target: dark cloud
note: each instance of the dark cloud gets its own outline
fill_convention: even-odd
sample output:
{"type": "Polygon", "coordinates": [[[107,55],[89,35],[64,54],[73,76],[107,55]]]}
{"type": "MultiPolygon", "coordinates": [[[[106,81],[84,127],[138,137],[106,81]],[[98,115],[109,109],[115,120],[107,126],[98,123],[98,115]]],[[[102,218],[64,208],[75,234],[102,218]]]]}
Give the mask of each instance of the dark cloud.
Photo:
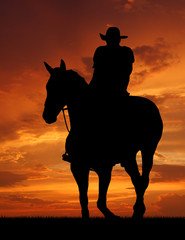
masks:
{"type": "MultiPolygon", "coordinates": [[[[169,165],[165,164],[167,165],[154,165],[151,172],[151,183],[168,182],[175,182],[184,181],[185,179],[185,166],[175,165],[169,165]]],[[[128,178],[129,176],[125,173],[123,169],[119,168],[121,169],[114,169],[113,172],[113,176],[124,178],[128,178]]],[[[166,157],[158,153],[155,154],[158,155],[159,158],[164,160],[166,157]]],[[[142,165],[139,164],[139,167],[141,171],[142,165]]]]}
{"type": "Polygon", "coordinates": [[[0,171],[0,187],[11,187],[20,182],[24,181],[24,180],[28,179],[29,176],[24,174],[25,175],[15,174],[10,172],[4,171],[0,171]]]}
{"type": "Polygon", "coordinates": [[[159,95],[151,95],[145,94],[141,96],[149,99],[159,106],[164,105],[164,103],[170,100],[171,101],[175,101],[176,103],[179,102],[181,103],[184,99],[183,95],[182,97],[181,94],[177,93],[173,92],[175,93],[171,93],[170,92],[166,93],[163,93],[159,95]]]}
{"type": "Polygon", "coordinates": [[[34,205],[44,207],[42,206],[49,205],[55,203],[66,203],[64,202],[48,201],[37,198],[31,198],[26,196],[15,194],[17,195],[10,195],[8,199],[13,202],[17,203],[30,204],[33,206],[34,205]]]}
{"type": "Polygon", "coordinates": [[[84,63],[86,72],[88,73],[92,73],[93,69],[93,58],[91,57],[82,57],[82,62],[84,63]]]}
{"type": "Polygon", "coordinates": [[[133,72],[133,82],[130,84],[139,84],[143,82],[146,78],[146,77],[150,75],[164,70],[171,66],[173,64],[177,63],[179,60],[177,55],[173,53],[171,46],[162,38],[160,38],[156,40],[156,42],[152,45],[147,45],[139,46],[133,49],[136,60],[136,63],[140,70],[136,70],[136,72],[133,72]]]}
{"type": "Polygon", "coordinates": [[[38,137],[45,133],[46,131],[46,129],[44,123],[42,120],[41,116],[37,118],[35,116],[35,119],[31,118],[29,118],[30,116],[28,113],[28,119],[18,119],[14,121],[13,120],[11,121],[0,122],[0,142],[2,142],[14,140],[19,140],[20,136],[21,136],[21,132],[33,134],[38,137]]]}
{"type": "MultiPolygon", "coordinates": [[[[132,85],[140,84],[150,75],[164,70],[171,66],[173,64],[177,63],[178,59],[178,58],[173,52],[170,45],[162,38],[158,38],[153,45],[145,45],[136,47],[133,49],[136,60],[135,65],[136,63],[137,69],[139,65],[139,71],[134,69],[132,77],[132,81],[129,83],[132,85]]],[[[83,57],[82,60],[85,66],[85,70],[87,74],[88,75],[92,74],[93,70],[92,65],[93,67],[93,62],[92,57],[83,57]]]]}
{"type": "Polygon", "coordinates": [[[185,180],[185,166],[173,165],[154,165],[152,169],[152,171],[154,174],[155,175],[151,178],[151,182],[153,183],[160,182],[176,182],[180,181],[185,180]]]}
{"type": "Polygon", "coordinates": [[[19,133],[18,135],[17,131],[19,128],[19,127],[16,121],[7,121],[5,122],[1,122],[0,125],[0,142],[2,142],[10,139],[13,140],[18,138],[19,137],[19,133]]]}
{"type": "Polygon", "coordinates": [[[175,0],[177,1],[171,0],[167,0],[169,1],[163,0],[147,0],[148,3],[153,6],[160,6],[164,8],[165,9],[167,10],[165,11],[170,11],[171,9],[172,13],[175,9],[176,10],[184,9],[184,0],[175,0]]]}
{"type": "Polygon", "coordinates": [[[162,214],[164,215],[162,216],[175,217],[184,217],[185,215],[185,195],[171,194],[165,194],[160,196],[158,201],[154,204],[153,205],[157,206],[162,214]]]}
{"type": "Polygon", "coordinates": [[[44,103],[45,99],[41,98],[39,103],[37,103],[37,99],[29,100],[29,95],[27,98],[23,96],[17,96],[16,94],[14,98],[13,94],[1,101],[2,107],[2,113],[0,121],[0,142],[15,140],[19,140],[22,132],[29,134],[33,134],[35,137],[39,137],[47,131],[57,130],[62,132],[65,131],[65,126],[63,118],[61,114],[59,116],[57,122],[53,125],[48,127],[44,121],[42,117],[42,113],[44,109],[44,103]],[[11,96],[11,101],[8,102],[8,97],[11,96]]]}
{"type": "Polygon", "coordinates": [[[134,85],[138,85],[143,83],[143,82],[149,74],[150,72],[148,70],[144,69],[145,70],[142,70],[138,72],[139,71],[134,71],[131,78],[130,84],[131,86],[134,85]]]}
{"type": "MultiPolygon", "coordinates": [[[[20,182],[22,182],[26,180],[40,180],[45,179],[48,177],[42,174],[49,170],[45,168],[45,169],[43,168],[44,164],[42,167],[38,168],[38,166],[41,166],[41,164],[37,164],[36,167],[28,168],[27,167],[26,173],[22,174],[13,173],[9,171],[0,171],[0,187],[10,187],[10,188],[15,186],[18,184],[24,184],[20,182]]],[[[19,170],[20,170],[22,166],[20,167],[19,165],[19,170]]]]}
{"type": "Polygon", "coordinates": [[[63,208],[63,206],[68,202],[66,201],[53,201],[45,200],[38,198],[31,197],[26,195],[27,194],[21,194],[15,193],[17,194],[4,194],[4,196],[1,196],[0,199],[0,208],[2,212],[2,210],[15,209],[20,209],[21,207],[21,210],[26,211],[26,210],[31,208],[35,210],[36,209],[42,209],[43,211],[49,208],[50,210],[53,209],[63,208]]]}
{"type": "Polygon", "coordinates": [[[169,47],[166,42],[162,39],[158,39],[154,44],[153,46],[149,45],[137,46],[139,47],[134,48],[134,52],[136,57],[137,58],[147,66],[151,67],[152,72],[153,71],[157,71],[157,69],[161,70],[160,69],[167,66],[171,63],[171,59],[173,59],[174,58],[172,54],[169,50],[169,47]]]}
{"type": "Polygon", "coordinates": [[[93,57],[82,57],[82,59],[81,59],[85,67],[85,73],[81,73],[81,74],[89,84],[90,80],[91,81],[93,73],[93,57]]]}

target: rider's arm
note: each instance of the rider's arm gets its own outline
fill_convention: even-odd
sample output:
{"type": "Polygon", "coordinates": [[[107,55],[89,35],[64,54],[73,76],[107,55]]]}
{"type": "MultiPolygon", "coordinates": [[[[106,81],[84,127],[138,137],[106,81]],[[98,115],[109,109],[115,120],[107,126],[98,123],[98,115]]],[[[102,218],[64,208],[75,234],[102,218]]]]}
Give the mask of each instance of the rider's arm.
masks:
{"type": "Polygon", "coordinates": [[[93,58],[93,68],[97,68],[101,67],[102,63],[103,65],[102,61],[102,57],[104,54],[104,46],[99,46],[101,47],[98,47],[95,51],[93,58]]]}
{"type": "Polygon", "coordinates": [[[125,47],[125,49],[127,52],[127,67],[126,68],[128,72],[128,74],[129,76],[132,72],[133,68],[133,64],[135,60],[134,58],[134,54],[131,48],[127,47],[125,47]]]}

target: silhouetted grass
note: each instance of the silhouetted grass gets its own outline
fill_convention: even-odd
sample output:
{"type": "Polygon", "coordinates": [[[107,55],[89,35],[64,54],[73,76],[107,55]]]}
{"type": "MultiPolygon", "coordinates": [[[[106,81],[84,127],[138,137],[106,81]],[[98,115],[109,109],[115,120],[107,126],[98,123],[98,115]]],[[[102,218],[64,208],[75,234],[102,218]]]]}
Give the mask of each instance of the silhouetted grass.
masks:
{"type": "Polygon", "coordinates": [[[171,217],[167,218],[163,217],[157,218],[159,217],[149,218],[147,217],[141,220],[133,220],[132,218],[128,218],[110,219],[108,220],[104,218],[91,218],[88,220],[83,220],[82,218],[78,218],[58,217],[11,217],[9,218],[5,217],[1,217],[0,219],[0,223],[1,225],[5,224],[16,224],[27,225],[32,224],[30,225],[38,224],[43,225],[41,224],[57,225],[55,224],[70,225],[84,225],[99,224],[106,225],[113,224],[118,225],[123,224],[132,225],[134,224],[149,225],[153,224],[158,225],[164,224],[162,225],[169,224],[183,224],[185,227],[185,218],[177,218],[171,217]]]}

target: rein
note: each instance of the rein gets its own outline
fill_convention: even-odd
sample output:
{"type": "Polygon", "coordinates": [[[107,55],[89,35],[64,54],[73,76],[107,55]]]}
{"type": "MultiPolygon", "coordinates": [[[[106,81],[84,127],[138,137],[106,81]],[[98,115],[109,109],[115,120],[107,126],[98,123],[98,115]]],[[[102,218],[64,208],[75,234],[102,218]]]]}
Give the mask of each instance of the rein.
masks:
{"type": "Polygon", "coordinates": [[[67,106],[66,108],[63,108],[62,110],[65,124],[67,131],[70,132],[70,130],[69,130],[66,118],[65,114],[65,110],[68,110],[67,106]]]}

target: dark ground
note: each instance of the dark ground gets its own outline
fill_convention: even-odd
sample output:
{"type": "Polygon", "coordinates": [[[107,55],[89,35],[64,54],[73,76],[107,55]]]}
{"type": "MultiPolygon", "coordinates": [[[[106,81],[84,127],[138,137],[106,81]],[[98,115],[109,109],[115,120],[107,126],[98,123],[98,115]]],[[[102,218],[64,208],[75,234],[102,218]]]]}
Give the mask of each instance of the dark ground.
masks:
{"type": "Polygon", "coordinates": [[[46,218],[40,217],[34,217],[6,218],[2,217],[0,220],[0,230],[4,232],[6,236],[10,235],[15,237],[16,236],[24,237],[24,239],[31,238],[37,239],[41,238],[42,239],[46,238],[46,237],[59,240],[59,238],[64,239],[84,238],[90,238],[107,239],[112,237],[120,239],[134,238],[138,239],[156,237],[160,239],[168,237],[174,237],[177,239],[184,237],[185,223],[185,218],[145,218],[139,221],[135,221],[130,218],[121,218],[117,220],[107,220],[103,218],[91,218],[87,221],[85,221],[80,218],[58,218],[50,217],[46,218]]]}

